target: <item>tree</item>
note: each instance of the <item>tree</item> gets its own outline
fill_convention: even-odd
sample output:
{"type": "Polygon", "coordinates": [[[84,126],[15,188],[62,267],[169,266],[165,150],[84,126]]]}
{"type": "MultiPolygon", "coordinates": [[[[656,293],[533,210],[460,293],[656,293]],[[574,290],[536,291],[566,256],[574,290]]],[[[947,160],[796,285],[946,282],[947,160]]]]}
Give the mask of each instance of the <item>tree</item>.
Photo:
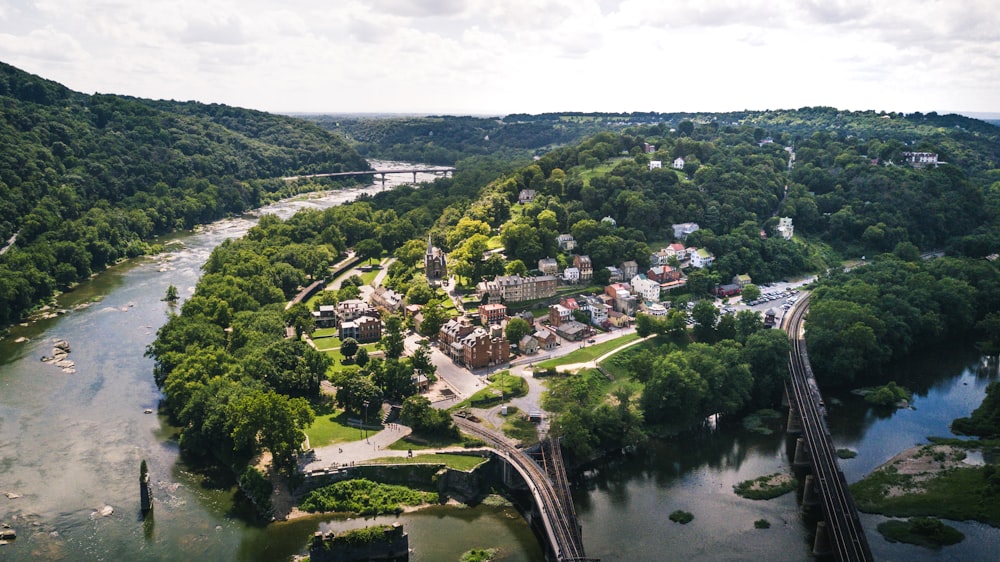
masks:
{"type": "Polygon", "coordinates": [[[375,239],[370,238],[359,241],[355,247],[356,254],[365,260],[371,260],[380,257],[383,251],[382,245],[375,239]]]}
{"type": "Polygon", "coordinates": [[[166,294],[163,300],[173,305],[179,298],[178,291],[177,287],[171,284],[167,287],[166,294]]]}
{"type": "Polygon", "coordinates": [[[696,338],[701,342],[710,343],[714,342],[716,338],[716,326],[719,316],[719,311],[715,306],[712,301],[706,300],[702,300],[697,302],[692,310],[692,317],[695,322],[694,327],[694,333],[696,338]]]}
{"type": "Polygon", "coordinates": [[[404,349],[403,320],[401,316],[397,314],[390,314],[385,317],[385,332],[378,346],[384,350],[387,359],[398,359],[402,356],[404,349]]]}
{"type": "Polygon", "coordinates": [[[457,435],[457,430],[454,425],[451,417],[446,410],[439,410],[432,407],[430,401],[424,396],[415,395],[404,399],[400,413],[400,419],[402,423],[410,427],[416,432],[423,434],[448,436],[457,435]]]}
{"type": "Polygon", "coordinates": [[[422,320],[419,327],[419,333],[424,336],[436,340],[441,328],[448,319],[445,309],[438,300],[433,300],[421,309],[422,320]]]}
{"type": "Polygon", "coordinates": [[[425,280],[422,282],[416,282],[412,284],[406,294],[406,299],[409,304],[418,304],[422,305],[427,303],[435,297],[435,292],[425,280]]]}
{"type": "Polygon", "coordinates": [[[753,284],[747,284],[742,290],[742,298],[744,302],[747,302],[759,299],[761,295],[761,290],[757,285],[753,284]]]}
{"type": "Polygon", "coordinates": [[[293,327],[297,338],[301,338],[304,333],[309,333],[315,330],[315,320],[311,312],[306,304],[300,302],[287,309],[284,313],[284,320],[287,325],[293,327]]]}
{"type": "Polygon", "coordinates": [[[506,264],[504,273],[507,275],[525,275],[527,272],[527,268],[524,262],[518,259],[515,259],[506,264]]]}
{"type": "Polygon", "coordinates": [[[355,359],[355,364],[361,368],[365,368],[368,364],[370,360],[369,355],[367,349],[363,347],[359,347],[355,359]]]}
{"type": "Polygon", "coordinates": [[[352,360],[359,351],[359,343],[354,337],[348,337],[343,340],[341,344],[340,351],[348,361],[352,360]]]}
{"type": "Polygon", "coordinates": [[[509,320],[505,329],[505,335],[508,341],[513,345],[517,345],[523,337],[533,332],[533,328],[532,325],[522,318],[514,317],[509,320]]]}
{"type": "Polygon", "coordinates": [[[411,364],[414,370],[419,372],[429,378],[433,378],[436,368],[431,360],[430,349],[427,343],[423,341],[418,347],[411,357],[411,364]]]}

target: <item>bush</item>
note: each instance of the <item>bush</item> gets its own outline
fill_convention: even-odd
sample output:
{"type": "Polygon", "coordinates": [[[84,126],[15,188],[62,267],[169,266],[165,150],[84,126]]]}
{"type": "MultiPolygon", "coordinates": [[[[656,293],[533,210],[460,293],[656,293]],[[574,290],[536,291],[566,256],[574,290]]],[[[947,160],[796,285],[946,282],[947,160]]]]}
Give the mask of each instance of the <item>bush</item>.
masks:
{"type": "Polygon", "coordinates": [[[686,524],[692,521],[694,518],[693,514],[689,512],[681,510],[676,510],[670,514],[669,519],[674,522],[682,524],[686,524]]]}
{"type": "Polygon", "coordinates": [[[965,538],[964,534],[956,529],[945,524],[939,519],[931,517],[914,517],[906,521],[893,520],[880,523],[877,527],[878,531],[890,542],[903,542],[935,549],[960,542],[965,538]]]}
{"type": "Polygon", "coordinates": [[[273,485],[265,474],[253,467],[247,467],[239,479],[239,487],[247,498],[253,503],[260,515],[269,518],[272,512],[271,496],[273,492],[273,485]]]}
{"type": "Polygon", "coordinates": [[[775,473],[753,479],[747,480],[733,486],[735,494],[748,499],[759,500],[766,500],[775,498],[796,489],[797,485],[797,480],[789,475],[779,473],[775,473]]]}
{"type": "Polygon", "coordinates": [[[310,492],[301,503],[301,509],[308,512],[348,512],[363,515],[375,515],[387,513],[398,513],[403,505],[417,505],[438,501],[438,495],[433,492],[424,492],[401,486],[381,484],[365,479],[354,479],[335,483],[310,492]]]}
{"type": "Polygon", "coordinates": [[[757,529],[769,529],[771,526],[770,522],[766,519],[761,518],[755,521],[753,526],[757,529]]]}

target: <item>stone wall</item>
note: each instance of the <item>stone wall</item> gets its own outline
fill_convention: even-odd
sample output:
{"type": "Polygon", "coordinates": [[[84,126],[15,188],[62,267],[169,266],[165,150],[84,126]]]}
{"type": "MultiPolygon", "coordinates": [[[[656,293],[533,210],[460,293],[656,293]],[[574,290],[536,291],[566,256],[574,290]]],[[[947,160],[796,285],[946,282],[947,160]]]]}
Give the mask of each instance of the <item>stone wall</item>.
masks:
{"type": "Polygon", "coordinates": [[[310,546],[310,558],[312,562],[367,562],[371,561],[402,562],[409,560],[408,535],[404,532],[402,526],[397,523],[390,526],[385,526],[381,535],[367,542],[359,542],[356,538],[352,540],[352,530],[337,536],[335,533],[316,533],[310,546]]]}

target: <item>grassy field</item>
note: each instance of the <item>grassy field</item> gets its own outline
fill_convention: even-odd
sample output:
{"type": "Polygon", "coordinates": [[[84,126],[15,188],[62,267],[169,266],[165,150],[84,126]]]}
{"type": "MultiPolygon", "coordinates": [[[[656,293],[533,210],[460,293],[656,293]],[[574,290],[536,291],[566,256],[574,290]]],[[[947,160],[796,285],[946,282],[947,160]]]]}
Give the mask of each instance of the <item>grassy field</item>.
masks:
{"type": "Polygon", "coordinates": [[[579,177],[581,178],[585,185],[589,185],[590,180],[595,177],[604,176],[610,172],[621,162],[629,158],[623,157],[611,159],[602,163],[599,166],[589,169],[579,166],[573,169],[579,171],[579,177]]]}
{"type": "MultiPolygon", "coordinates": [[[[340,347],[330,348],[320,347],[320,342],[316,340],[317,349],[326,353],[334,360],[334,364],[327,370],[327,375],[338,372],[350,367],[354,367],[354,364],[344,364],[345,357],[340,351],[340,347]]],[[[377,343],[368,343],[364,344],[360,344],[359,348],[364,348],[370,356],[379,351],[377,347],[377,343]]]]}
{"type": "Polygon", "coordinates": [[[360,440],[363,436],[362,430],[356,427],[347,426],[347,416],[346,412],[339,410],[334,412],[321,415],[317,415],[312,425],[305,429],[311,448],[320,447],[340,442],[348,442],[360,440]]]}
{"type": "Polygon", "coordinates": [[[458,438],[452,439],[436,437],[428,438],[418,435],[411,434],[389,445],[387,449],[394,450],[420,450],[439,449],[464,445],[463,438],[458,438]]]}
{"type": "Polygon", "coordinates": [[[609,341],[591,345],[587,345],[564,356],[554,359],[550,359],[534,365],[535,370],[543,369],[576,363],[580,363],[592,361],[604,354],[630,342],[640,339],[637,333],[631,333],[609,341]]]}
{"type": "Polygon", "coordinates": [[[511,375],[506,370],[504,376],[500,376],[500,372],[490,376],[491,384],[448,409],[452,411],[473,407],[483,408],[500,402],[503,397],[509,398],[523,395],[527,393],[527,383],[523,378],[511,375]]]}

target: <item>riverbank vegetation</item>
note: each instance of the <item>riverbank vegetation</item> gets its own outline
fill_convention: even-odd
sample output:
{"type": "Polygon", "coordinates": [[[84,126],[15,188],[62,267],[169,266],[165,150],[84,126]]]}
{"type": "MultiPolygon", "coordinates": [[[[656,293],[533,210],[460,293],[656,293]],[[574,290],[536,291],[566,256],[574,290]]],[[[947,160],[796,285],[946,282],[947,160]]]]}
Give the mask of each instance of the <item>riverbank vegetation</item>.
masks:
{"type": "Polygon", "coordinates": [[[849,271],[833,271],[819,279],[811,301],[805,335],[815,374],[822,384],[845,385],[865,381],[858,378],[862,373],[878,373],[888,362],[906,356],[912,351],[948,338],[975,336],[975,326],[988,314],[1000,310],[1000,294],[995,289],[1000,281],[1000,271],[993,262],[981,259],[943,257],[929,260],[905,259],[893,254],[883,254],[849,271]]]}
{"type": "Polygon", "coordinates": [[[975,520],[1000,528],[1000,478],[994,465],[972,466],[964,463],[966,456],[965,447],[976,446],[973,442],[963,447],[933,444],[910,449],[898,455],[850,487],[859,510],[895,517],[931,516],[954,520],[975,520]]]}
{"type": "Polygon", "coordinates": [[[889,542],[902,542],[935,549],[961,542],[966,537],[963,533],[935,518],[927,517],[914,517],[905,521],[895,520],[886,521],[878,524],[877,529],[889,542]]]}
{"type": "Polygon", "coordinates": [[[797,480],[789,474],[779,473],[775,473],[744,481],[733,486],[734,492],[741,497],[756,500],[767,500],[775,498],[795,490],[798,484],[797,480]]]}
{"type": "Polygon", "coordinates": [[[314,513],[318,512],[327,513],[334,512],[364,515],[375,515],[401,512],[404,506],[412,506],[438,502],[438,494],[434,492],[421,491],[402,486],[377,483],[366,479],[354,479],[335,483],[310,492],[301,502],[300,508],[305,511],[314,513]]]}

